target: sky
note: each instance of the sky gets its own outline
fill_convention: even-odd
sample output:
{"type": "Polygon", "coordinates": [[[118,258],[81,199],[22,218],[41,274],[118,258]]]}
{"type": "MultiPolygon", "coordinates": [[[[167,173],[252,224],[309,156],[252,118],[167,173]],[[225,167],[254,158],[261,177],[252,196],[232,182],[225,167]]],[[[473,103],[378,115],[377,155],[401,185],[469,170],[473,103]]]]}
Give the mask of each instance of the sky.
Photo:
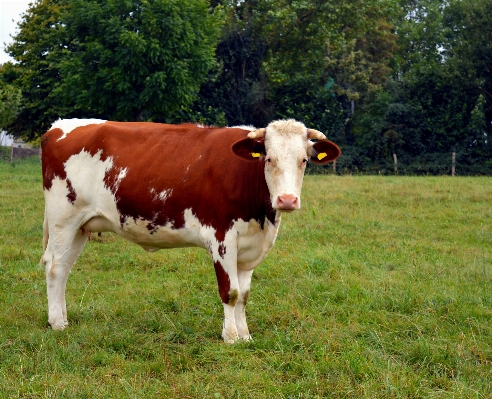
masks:
{"type": "Polygon", "coordinates": [[[4,52],[5,48],[5,43],[8,44],[12,42],[12,38],[9,36],[17,33],[17,24],[21,19],[20,14],[24,13],[27,9],[29,4],[35,0],[0,0],[0,64],[10,60],[10,57],[4,52]]]}

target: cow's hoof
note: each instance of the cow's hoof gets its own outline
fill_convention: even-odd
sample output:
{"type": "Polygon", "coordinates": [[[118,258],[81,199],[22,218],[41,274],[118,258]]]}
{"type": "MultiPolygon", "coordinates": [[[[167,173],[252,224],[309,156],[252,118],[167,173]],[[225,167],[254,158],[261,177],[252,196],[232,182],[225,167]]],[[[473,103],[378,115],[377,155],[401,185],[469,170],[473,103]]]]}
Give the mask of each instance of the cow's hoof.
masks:
{"type": "Polygon", "coordinates": [[[49,322],[49,326],[50,325],[52,330],[61,331],[65,329],[67,327],[68,323],[69,322],[61,322],[49,322]]]}
{"type": "Polygon", "coordinates": [[[237,334],[223,334],[222,337],[225,343],[229,344],[233,344],[238,341],[239,338],[237,334]]]}

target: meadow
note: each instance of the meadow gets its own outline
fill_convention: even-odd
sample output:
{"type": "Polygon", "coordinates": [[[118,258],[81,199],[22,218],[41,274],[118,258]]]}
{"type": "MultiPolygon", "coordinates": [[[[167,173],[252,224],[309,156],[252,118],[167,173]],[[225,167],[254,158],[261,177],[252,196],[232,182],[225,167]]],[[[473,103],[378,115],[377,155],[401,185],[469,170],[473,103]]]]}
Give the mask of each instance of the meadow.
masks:
{"type": "Polygon", "coordinates": [[[12,164],[0,161],[0,398],[492,398],[492,178],[483,177],[404,177],[311,175],[305,177],[302,211],[285,215],[275,247],[254,273],[247,311],[253,341],[227,345],[221,341],[222,306],[218,294],[213,267],[206,252],[200,249],[173,249],[150,254],[110,233],[90,240],[74,268],[68,282],[67,299],[70,326],[62,333],[48,329],[44,270],[38,265],[42,252],[43,195],[39,160],[33,159],[12,164]]]}

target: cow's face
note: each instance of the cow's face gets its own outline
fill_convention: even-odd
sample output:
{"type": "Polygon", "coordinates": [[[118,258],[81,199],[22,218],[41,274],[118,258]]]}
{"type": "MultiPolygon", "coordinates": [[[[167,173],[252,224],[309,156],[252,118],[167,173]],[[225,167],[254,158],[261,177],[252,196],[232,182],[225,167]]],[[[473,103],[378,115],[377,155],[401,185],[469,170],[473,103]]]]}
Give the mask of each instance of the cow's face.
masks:
{"type": "Polygon", "coordinates": [[[281,120],[270,123],[266,128],[259,129],[248,134],[248,139],[239,141],[233,145],[233,151],[238,155],[247,159],[265,160],[265,179],[269,189],[272,208],[282,211],[292,211],[300,208],[301,202],[300,196],[305,168],[308,161],[320,164],[325,164],[337,158],[341,153],[340,149],[333,143],[325,139],[322,133],[312,129],[307,129],[302,123],[291,120],[281,120]],[[309,139],[316,139],[321,140],[315,143],[309,139]]]}

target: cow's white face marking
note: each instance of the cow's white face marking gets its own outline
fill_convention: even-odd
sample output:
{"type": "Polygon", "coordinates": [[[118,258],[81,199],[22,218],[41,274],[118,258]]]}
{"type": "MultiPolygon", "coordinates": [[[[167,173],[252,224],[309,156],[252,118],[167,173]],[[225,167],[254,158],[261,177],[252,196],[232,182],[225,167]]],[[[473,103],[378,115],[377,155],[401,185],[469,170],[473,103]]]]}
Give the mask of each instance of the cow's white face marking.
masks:
{"type": "Polygon", "coordinates": [[[106,120],[96,119],[66,119],[62,120],[60,119],[52,124],[51,129],[59,128],[63,131],[63,135],[56,141],[59,141],[67,137],[70,132],[76,128],[83,126],[86,126],[94,124],[101,124],[107,122],[106,120]]]}
{"type": "Polygon", "coordinates": [[[273,209],[291,211],[300,208],[301,203],[300,196],[303,180],[304,173],[308,159],[308,151],[312,143],[308,140],[306,127],[301,123],[291,120],[274,122],[268,125],[265,135],[265,148],[266,152],[265,161],[265,177],[269,190],[273,209]]]}

